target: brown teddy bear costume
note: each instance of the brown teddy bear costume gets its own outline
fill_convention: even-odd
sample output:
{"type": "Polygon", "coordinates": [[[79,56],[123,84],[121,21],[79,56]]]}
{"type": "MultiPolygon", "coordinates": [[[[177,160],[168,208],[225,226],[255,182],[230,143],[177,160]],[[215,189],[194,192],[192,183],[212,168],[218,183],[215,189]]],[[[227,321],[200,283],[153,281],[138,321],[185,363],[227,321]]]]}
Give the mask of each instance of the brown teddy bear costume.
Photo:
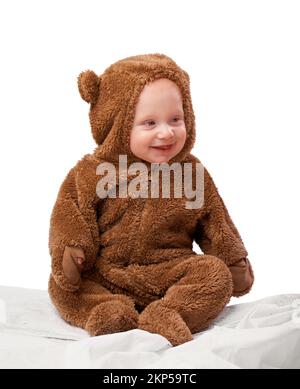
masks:
{"type": "Polygon", "coordinates": [[[95,187],[101,177],[95,173],[100,162],[110,162],[116,167],[117,175],[116,189],[124,178],[129,183],[134,175],[119,176],[118,166],[120,154],[127,155],[128,165],[134,162],[142,162],[149,167],[149,163],[139,159],[130,151],[130,133],[133,123],[138,97],[146,84],[160,78],[167,78],[175,82],[181,90],[187,135],[184,147],[168,164],[175,162],[196,164],[201,162],[190,153],[195,141],[195,119],[191,100],[188,74],[170,58],[162,54],[149,54],[125,58],[113,64],[99,78],[93,71],[85,71],[79,75],[78,84],[81,97],[90,104],[90,120],[93,136],[98,146],[93,153],[85,156],[70,171],[62,184],[51,216],[49,240],[49,247],[52,260],[52,271],[49,281],[49,293],[52,301],[63,318],[72,325],[84,328],[92,335],[98,335],[125,331],[136,328],[163,335],[175,346],[192,339],[192,334],[207,328],[224,308],[232,296],[240,296],[250,292],[254,279],[251,265],[247,257],[247,252],[209,173],[204,168],[204,205],[198,209],[186,209],[186,198],[170,198],[118,198],[98,198],[95,187]],[[84,263],[64,263],[66,257],[75,257],[83,249],[84,263]],[[204,254],[196,254],[191,248],[194,240],[198,243],[204,254]]]}

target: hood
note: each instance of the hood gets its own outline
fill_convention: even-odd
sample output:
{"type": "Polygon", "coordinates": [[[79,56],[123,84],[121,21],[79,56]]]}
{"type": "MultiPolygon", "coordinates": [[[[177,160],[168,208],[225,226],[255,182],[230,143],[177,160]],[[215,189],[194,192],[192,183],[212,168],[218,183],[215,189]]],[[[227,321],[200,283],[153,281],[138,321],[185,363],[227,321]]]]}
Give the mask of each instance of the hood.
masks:
{"type": "Polygon", "coordinates": [[[98,77],[91,69],[81,73],[78,78],[78,87],[82,98],[90,104],[89,116],[93,137],[98,145],[94,152],[95,157],[100,160],[104,160],[115,164],[119,162],[119,154],[126,154],[128,163],[141,162],[149,166],[147,162],[135,156],[130,149],[130,133],[133,126],[135,111],[139,96],[145,85],[159,78],[167,78],[176,83],[182,93],[183,108],[187,135],[185,144],[182,150],[167,163],[182,162],[193,148],[195,140],[195,118],[191,100],[189,76],[187,72],[182,69],[169,57],[163,54],[147,54],[124,58],[111,65],[98,77]]]}

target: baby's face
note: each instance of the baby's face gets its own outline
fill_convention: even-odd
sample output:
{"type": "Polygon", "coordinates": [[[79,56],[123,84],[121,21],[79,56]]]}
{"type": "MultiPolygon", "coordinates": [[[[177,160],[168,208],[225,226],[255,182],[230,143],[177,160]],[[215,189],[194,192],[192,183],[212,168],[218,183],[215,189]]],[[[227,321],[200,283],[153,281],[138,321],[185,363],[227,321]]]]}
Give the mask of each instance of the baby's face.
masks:
{"type": "Polygon", "coordinates": [[[139,97],[135,112],[135,116],[130,138],[130,148],[134,155],[146,161],[158,163],[167,162],[181,151],[185,143],[186,137],[186,132],[181,94],[177,85],[173,81],[163,78],[147,84],[143,89],[139,97]]]}

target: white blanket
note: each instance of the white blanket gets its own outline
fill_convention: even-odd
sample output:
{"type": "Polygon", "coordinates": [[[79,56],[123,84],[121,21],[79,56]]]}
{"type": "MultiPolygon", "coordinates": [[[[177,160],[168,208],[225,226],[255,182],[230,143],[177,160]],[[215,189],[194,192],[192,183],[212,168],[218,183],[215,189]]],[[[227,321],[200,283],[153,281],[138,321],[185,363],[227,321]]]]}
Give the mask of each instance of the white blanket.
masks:
{"type": "Polygon", "coordinates": [[[61,319],[55,309],[51,304],[46,291],[1,286],[0,291],[0,368],[104,368],[108,369],[123,368],[300,368],[300,294],[271,296],[255,302],[227,306],[212,326],[208,330],[194,335],[194,340],[173,348],[164,337],[140,330],[136,330],[115,334],[91,337],[84,330],[70,326],[61,319]]]}

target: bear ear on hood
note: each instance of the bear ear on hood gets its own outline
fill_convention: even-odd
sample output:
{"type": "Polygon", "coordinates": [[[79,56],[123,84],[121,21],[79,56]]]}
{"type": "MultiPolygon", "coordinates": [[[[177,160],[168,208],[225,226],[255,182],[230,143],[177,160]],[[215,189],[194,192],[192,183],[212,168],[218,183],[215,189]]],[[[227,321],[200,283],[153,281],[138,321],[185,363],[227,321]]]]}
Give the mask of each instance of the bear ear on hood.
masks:
{"type": "Polygon", "coordinates": [[[96,103],[99,95],[99,89],[101,81],[101,77],[98,77],[94,72],[90,70],[86,70],[86,71],[80,73],[78,77],[78,88],[82,99],[89,103],[96,103]]]}

